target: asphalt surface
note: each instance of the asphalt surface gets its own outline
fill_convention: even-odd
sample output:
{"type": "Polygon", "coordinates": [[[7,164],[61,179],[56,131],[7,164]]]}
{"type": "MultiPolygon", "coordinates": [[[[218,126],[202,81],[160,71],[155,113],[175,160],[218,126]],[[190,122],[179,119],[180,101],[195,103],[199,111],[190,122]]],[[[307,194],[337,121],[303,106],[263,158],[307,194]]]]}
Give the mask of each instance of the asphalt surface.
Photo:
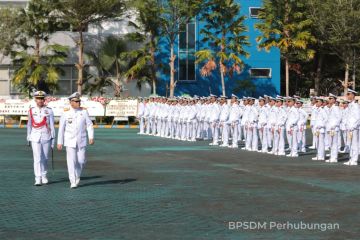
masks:
{"type": "MultiPolygon", "coordinates": [[[[26,145],[26,129],[0,129],[0,239],[263,239],[360,239],[360,184],[360,167],[351,167],[340,164],[329,164],[318,161],[312,161],[313,152],[306,153],[298,158],[288,158],[253,152],[209,146],[207,142],[185,142],[155,137],[136,135],[137,129],[95,129],[95,145],[88,147],[87,154],[88,163],[78,189],[72,190],[68,181],[65,158],[65,152],[54,151],[55,171],[49,173],[50,185],[38,187],[33,186],[34,181],[31,148],[26,145]],[[293,229],[270,226],[275,223],[296,226],[301,223],[306,224],[308,229],[293,229]],[[309,229],[310,224],[323,224],[321,229],[309,229]],[[237,222],[238,229],[233,229],[234,222],[237,222]]],[[[341,160],[347,159],[345,154],[341,160]]]]}

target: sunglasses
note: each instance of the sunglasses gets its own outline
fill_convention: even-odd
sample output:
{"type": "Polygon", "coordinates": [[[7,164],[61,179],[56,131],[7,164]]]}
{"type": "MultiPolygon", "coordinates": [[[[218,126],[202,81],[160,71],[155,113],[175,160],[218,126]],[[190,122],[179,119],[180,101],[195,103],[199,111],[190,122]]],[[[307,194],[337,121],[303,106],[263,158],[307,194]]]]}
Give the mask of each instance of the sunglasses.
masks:
{"type": "Polygon", "coordinates": [[[78,100],[73,100],[70,102],[75,102],[78,103],[82,101],[78,100]]]}

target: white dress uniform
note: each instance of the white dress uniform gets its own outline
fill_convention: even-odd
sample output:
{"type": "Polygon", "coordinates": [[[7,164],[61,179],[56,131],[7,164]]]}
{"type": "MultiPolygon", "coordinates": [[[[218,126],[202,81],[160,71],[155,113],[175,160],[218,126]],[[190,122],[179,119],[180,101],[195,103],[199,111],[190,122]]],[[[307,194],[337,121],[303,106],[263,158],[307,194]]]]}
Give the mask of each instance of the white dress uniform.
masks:
{"type": "Polygon", "coordinates": [[[268,119],[268,112],[269,110],[267,106],[265,105],[263,106],[259,106],[258,110],[259,114],[259,118],[258,125],[259,134],[261,146],[261,152],[266,153],[268,152],[268,133],[267,129],[268,119]]]}
{"type": "Polygon", "coordinates": [[[230,111],[230,109],[229,105],[225,102],[221,107],[221,110],[219,118],[219,132],[223,134],[221,136],[223,144],[219,146],[223,147],[228,147],[229,145],[229,138],[230,126],[228,123],[230,111]]]}
{"type": "Polygon", "coordinates": [[[140,128],[139,130],[139,134],[144,134],[145,132],[145,119],[144,115],[145,111],[145,106],[144,102],[141,101],[138,106],[138,110],[137,117],[139,120],[140,125],[139,128],[140,128]]]}
{"type": "Polygon", "coordinates": [[[334,105],[329,108],[328,117],[326,125],[326,130],[328,137],[328,143],[330,150],[330,158],[328,162],[337,162],[338,160],[338,149],[339,151],[338,142],[338,137],[340,129],[341,113],[339,107],[335,105],[334,105]]]}
{"type": "Polygon", "coordinates": [[[298,157],[298,144],[297,135],[298,129],[299,113],[298,109],[294,106],[288,108],[287,118],[286,125],[286,131],[290,150],[291,150],[290,154],[287,156],[292,157],[298,157]]]}
{"type": "Polygon", "coordinates": [[[215,102],[215,103],[210,104],[209,115],[209,122],[211,130],[211,134],[213,139],[213,142],[209,144],[211,145],[218,145],[219,135],[218,123],[220,115],[221,110],[219,105],[215,102]]]}
{"type": "Polygon", "coordinates": [[[144,104],[144,111],[143,115],[144,121],[144,134],[148,134],[150,133],[150,129],[149,114],[150,114],[149,109],[150,111],[149,106],[149,102],[145,103],[144,104]]]}
{"type": "Polygon", "coordinates": [[[314,135],[316,143],[317,149],[317,156],[312,159],[315,160],[325,160],[325,127],[327,119],[327,115],[326,110],[323,109],[323,107],[317,107],[315,115],[316,117],[314,123],[314,127],[315,133],[314,135]]]}
{"type": "MultiPolygon", "coordinates": [[[[35,184],[37,186],[48,183],[47,174],[49,153],[50,147],[54,147],[55,132],[54,123],[54,119],[53,110],[45,106],[41,108],[37,107],[33,107],[29,110],[27,128],[27,141],[31,142],[33,153],[34,166],[35,184]]],[[[44,92],[39,91],[34,94],[35,97],[42,95],[45,96],[44,92]]]]}
{"type": "Polygon", "coordinates": [[[277,108],[274,132],[274,144],[272,153],[276,155],[284,156],[285,154],[285,125],[287,117],[285,109],[282,107],[275,107],[277,108]]]}
{"type": "MultiPolygon", "coordinates": [[[[71,187],[77,187],[80,180],[81,174],[86,162],[85,153],[86,148],[87,144],[87,135],[89,139],[94,139],[94,133],[93,124],[89,117],[87,110],[83,108],[75,109],[71,108],[69,109],[65,109],[60,119],[58,136],[57,143],[66,147],[67,157],[67,163],[68,169],[69,179],[71,183],[71,187]]],[[[71,99],[75,97],[79,98],[80,97],[78,93],[75,93],[68,98],[71,99]]]]}
{"type": "Polygon", "coordinates": [[[308,147],[311,149],[316,149],[317,145],[316,147],[316,138],[315,133],[316,135],[316,130],[314,126],[315,125],[316,115],[318,111],[318,109],[314,104],[311,109],[313,110],[311,112],[310,125],[312,132],[313,137],[312,146],[308,147]]]}
{"type": "MultiPolygon", "coordinates": [[[[250,105],[245,105],[243,108],[243,112],[241,121],[241,125],[243,130],[244,140],[246,144],[247,135],[248,129],[247,131],[248,117],[250,109],[250,105]]],[[[245,149],[246,149],[246,147],[242,148],[245,149]]]]}
{"type": "MultiPolygon", "coordinates": [[[[273,148],[274,140],[274,135],[276,122],[277,116],[277,108],[274,104],[274,106],[271,106],[268,111],[268,124],[267,128],[269,129],[268,134],[268,144],[270,148],[273,148]]],[[[272,151],[268,152],[271,153],[272,153],[272,151]]]]}
{"type": "Polygon", "coordinates": [[[256,106],[254,105],[249,106],[248,110],[249,108],[247,119],[247,123],[246,150],[253,151],[258,151],[258,118],[259,114],[256,106]]]}
{"type": "Polygon", "coordinates": [[[349,139],[346,124],[347,121],[346,121],[348,114],[348,107],[344,108],[341,108],[341,113],[340,128],[342,137],[344,144],[344,149],[340,152],[343,153],[349,153],[349,139]]]}
{"type": "Polygon", "coordinates": [[[196,141],[196,124],[197,118],[196,120],[197,110],[195,105],[190,105],[189,107],[188,105],[188,110],[186,122],[187,124],[187,135],[186,140],[189,141],[196,141]]]}
{"type": "Polygon", "coordinates": [[[238,148],[239,132],[239,124],[241,116],[241,109],[239,106],[239,104],[237,100],[235,103],[234,102],[230,108],[230,110],[228,124],[230,126],[232,138],[232,143],[231,147],[234,148],[238,148]]]}
{"type": "Polygon", "coordinates": [[[298,131],[297,137],[298,143],[298,151],[300,151],[304,153],[306,152],[306,127],[308,118],[308,114],[307,113],[303,108],[299,108],[298,110],[299,112],[298,131]]]}
{"type": "Polygon", "coordinates": [[[359,140],[358,136],[359,132],[360,116],[360,108],[359,104],[354,101],[350,103],[349,102],[348,110],[348,114],[346,120],[346,124],[349,137],[350,158],[350,160],[344,164],[351,165],[356,165],[358,164],[359,144],[358,145],[359,140]]]}

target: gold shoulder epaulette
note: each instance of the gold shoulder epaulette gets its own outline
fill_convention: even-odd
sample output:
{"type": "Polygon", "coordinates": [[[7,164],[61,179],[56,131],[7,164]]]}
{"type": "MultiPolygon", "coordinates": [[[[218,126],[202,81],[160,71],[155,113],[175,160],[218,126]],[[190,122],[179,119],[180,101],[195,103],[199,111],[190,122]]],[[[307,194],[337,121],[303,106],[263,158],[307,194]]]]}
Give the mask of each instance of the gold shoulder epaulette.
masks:
{"type": "Polygon", "coordinates": [[[71,109],[69,108],[64,108],[64,112],[69,111],[71,109]]]}

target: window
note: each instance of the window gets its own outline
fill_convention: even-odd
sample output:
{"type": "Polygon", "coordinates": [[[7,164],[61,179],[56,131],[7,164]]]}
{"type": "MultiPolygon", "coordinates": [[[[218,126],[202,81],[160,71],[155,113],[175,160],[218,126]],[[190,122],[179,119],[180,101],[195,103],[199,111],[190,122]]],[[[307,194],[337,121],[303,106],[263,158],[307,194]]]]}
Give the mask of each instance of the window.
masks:
{"type": "Polygon", "coordinates": [[[182,27],[182,30],[179,35],[179,50],[178,57],[179,55],[178,68],[178,81],[196,81],[195,66],[195,62],[196,40],[196,26],[195,22],[191,22],[182,27]]]}
{"type": "Polygon", "coordinates": [[[260,14],[261,8],[259,7],[250,7],[249,10],[249,14],[251,18],[258,18],[259,12],[260,14]]]}
{"type": "Polygon", "coordinates": [[[250,72],[250,76],[253,78],[271,78],[271,68],[253,68],[249,70],[250,72]]]}

